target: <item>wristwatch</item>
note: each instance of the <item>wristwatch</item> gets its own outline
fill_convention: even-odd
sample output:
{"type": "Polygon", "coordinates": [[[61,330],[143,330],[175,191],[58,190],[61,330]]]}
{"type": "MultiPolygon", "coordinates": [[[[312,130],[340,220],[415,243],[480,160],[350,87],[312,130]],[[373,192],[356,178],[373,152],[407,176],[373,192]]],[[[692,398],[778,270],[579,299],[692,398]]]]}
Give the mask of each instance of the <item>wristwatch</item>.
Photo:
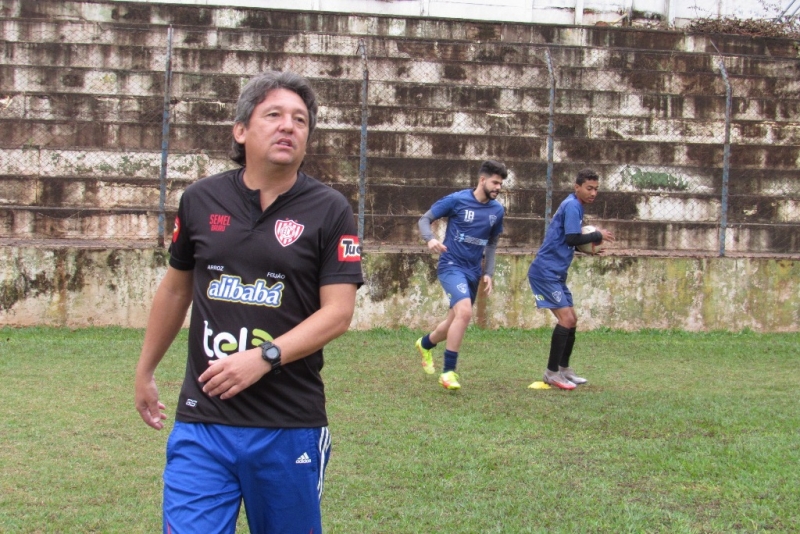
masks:
{"type": "Polygon", "coordinates": [[[279,373],[281,362],[281,351],[279,347],[275,345],[270,341],[268,341],[260,345],[262,352],[262,358],[271,364],[271,372],[279,373]]]}

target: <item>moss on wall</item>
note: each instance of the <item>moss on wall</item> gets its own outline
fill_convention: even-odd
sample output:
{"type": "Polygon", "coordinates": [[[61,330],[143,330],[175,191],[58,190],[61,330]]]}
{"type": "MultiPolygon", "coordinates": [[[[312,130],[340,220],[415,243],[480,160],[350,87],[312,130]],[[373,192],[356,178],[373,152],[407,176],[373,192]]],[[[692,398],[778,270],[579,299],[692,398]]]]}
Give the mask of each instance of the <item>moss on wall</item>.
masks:
{"type": "MultiPolygon", "coordinates": [[[[579,257],[573,262],[568,281],[575,300],[580,329],[608,328],[634,330],[645,328],[699,330],[797,331],[800,323],[800,261],[734,258],[579,257]]],[[[167,253],[160,249],[100,249],[8,247],[0,262],[0,323],[10,325],[62,325],[66,326],[113,325],[144,328],[155,290],[166,269],[167,253]]],[[[432,328],[447,312],[447,301],[436,278],[436,259],[426,252],[369,252],[364,254],[365,285],[359,291],[353,328],[432,328]]],[[[551,312],[536,309],[527,280],[527,270],[533,255],[498,254],[493,295],[479,295],[474,321],[485,328],[532,328],[554,325],[551,312]]]]}

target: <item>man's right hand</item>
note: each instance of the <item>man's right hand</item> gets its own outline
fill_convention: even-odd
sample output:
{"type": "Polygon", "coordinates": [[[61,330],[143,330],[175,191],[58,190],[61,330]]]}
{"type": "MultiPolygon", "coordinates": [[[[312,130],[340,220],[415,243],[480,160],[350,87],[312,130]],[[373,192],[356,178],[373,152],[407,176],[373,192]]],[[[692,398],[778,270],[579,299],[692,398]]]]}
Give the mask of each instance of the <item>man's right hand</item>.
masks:
{"type": "Polygon", "coordinates": [[[431,239],[427,244],[428,248],[433,252],[438,253],[442,253],[447,251],[447,247],[436,239],[431,239]]]}
{"type": "Polygon", "coordinates": [[[141,379],[137,376],[135,391],[135,404],[136,408],[144,422],[149,426],[157,430],[161,430],[164,425],[162,421],[168,417],[163,412],[165,405],[158,400],[158,390],[154,378],[146,379],[141,379]]]}
{"type": "Polygon", "coordinates": [[[602,241],[607,242],[614,242],[615,240],[613,233],[607,230],[602,229],[598,229],[602,235],[602,241]]]}

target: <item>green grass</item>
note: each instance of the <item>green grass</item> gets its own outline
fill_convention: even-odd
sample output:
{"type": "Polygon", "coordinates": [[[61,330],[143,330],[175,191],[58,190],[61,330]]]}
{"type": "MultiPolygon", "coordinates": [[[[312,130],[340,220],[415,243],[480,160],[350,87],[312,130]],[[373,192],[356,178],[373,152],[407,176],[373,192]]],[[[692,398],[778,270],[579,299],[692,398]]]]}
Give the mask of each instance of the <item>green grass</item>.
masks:
{"type": "MultiPolygon", "coordinates": [[[[408,330],[351,332],[329,345],[324,372],[334,445],[323,501],[323,520],[327,533],[656,532],[672,533],[797,532],[800,520],[800,334],[716,333],[580,331],[572,363],[591,383],[572,392],[527,389],[532,381],[539,380],[547,358],[550,330],[469,330],[459,366],[463,390],[449,393],[422,371],[412,343],[422,333],[408,330]]],[[[146,428],[133,407],[133,373],[143,332],[123,329],[1,329],[0,334],[0,404],[0,532],[156,532],[160,530],[161,477],[167,433],[146,428]]],[[[185,363],[185,332],[159,368],[158,381],[171,421],[185,363]]]]}

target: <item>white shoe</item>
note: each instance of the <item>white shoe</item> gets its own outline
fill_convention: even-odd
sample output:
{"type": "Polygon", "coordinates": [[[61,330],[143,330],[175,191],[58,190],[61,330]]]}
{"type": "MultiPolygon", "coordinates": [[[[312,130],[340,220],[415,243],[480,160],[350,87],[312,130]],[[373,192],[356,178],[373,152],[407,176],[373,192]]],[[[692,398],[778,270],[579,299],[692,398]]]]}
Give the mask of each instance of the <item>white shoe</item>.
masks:
{"type": "Polygon", "coordinates": [[[544,374],[543,379],[545,383],[558,388],[568,390],[576,389],[576,385],[568,379],[563,376],[561,372],[554,372],[547,369],[544,374]]]}
{"type": "Polygon", "coordinates": [[[562,376],[571,382],[577,385],[585,384],[589,380],[576,375],[574,371],[571,367],[559,367],[560,372],[562,376]]]}

